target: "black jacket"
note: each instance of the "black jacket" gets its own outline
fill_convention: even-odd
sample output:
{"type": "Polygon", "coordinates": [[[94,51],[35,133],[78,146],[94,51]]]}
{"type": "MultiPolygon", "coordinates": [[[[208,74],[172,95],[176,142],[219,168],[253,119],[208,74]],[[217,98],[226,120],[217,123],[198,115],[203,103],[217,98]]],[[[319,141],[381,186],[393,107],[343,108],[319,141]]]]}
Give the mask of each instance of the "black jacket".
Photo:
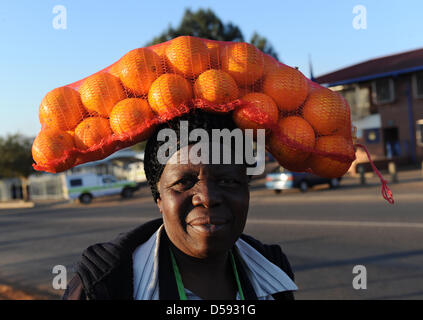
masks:
{"type": "MultiPolygon", "coordinates": [[[[76,274],[69,283],[63,297],[66,300],[133,300],[133,264],[132,255],[136,248],[151,237],[163,223],[162,219],[158,219],[146,223],[127,233],[121,234],[111,242],[98,244],[89,247],[83,252],[82,257],[77,266],[76,274]]],[[[159,300],[179,300],[175,278],[172,269],[168,246],[168,238],[163,231],[159,249],[159,300]]],[[[242,234],[241,238],[257,250],[270,261],[279,267],[294,281],[294,276],[290,264],[278,245],[265,245],[249,236],[242,234]]],[[[253,300],[257,298],[240,259],[237,254],[234,254],[239,273],[241,285],[244,290],[246,300],[253,300]]],[[[274,299],[293,300],[294,296],[290,290],[273,294],[274,299]]]]}

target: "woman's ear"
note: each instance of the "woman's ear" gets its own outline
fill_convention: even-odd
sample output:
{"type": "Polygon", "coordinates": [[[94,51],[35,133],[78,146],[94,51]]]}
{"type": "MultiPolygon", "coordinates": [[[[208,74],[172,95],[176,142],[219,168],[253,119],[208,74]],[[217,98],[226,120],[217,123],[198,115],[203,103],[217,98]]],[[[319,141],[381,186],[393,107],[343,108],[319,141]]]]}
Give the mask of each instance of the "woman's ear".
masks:
{"type": "MultiPolygon", "coordinates": [[[[159,209],[161,214],[163,214],[161,201],[160,196],[157,198],[157,205],[159,209]]],[[[159,195],[160,195],[159,182],[157,182],[156,186],[157,188],[158,193],[159,191],[159,195]]]]}
{"type": "Polygon", "coordinates": [[[162,208],[161,205],[161,200],[159,197],[157,200],[157,205],[159,209],[161,214],[163,214],[162,208]]]}

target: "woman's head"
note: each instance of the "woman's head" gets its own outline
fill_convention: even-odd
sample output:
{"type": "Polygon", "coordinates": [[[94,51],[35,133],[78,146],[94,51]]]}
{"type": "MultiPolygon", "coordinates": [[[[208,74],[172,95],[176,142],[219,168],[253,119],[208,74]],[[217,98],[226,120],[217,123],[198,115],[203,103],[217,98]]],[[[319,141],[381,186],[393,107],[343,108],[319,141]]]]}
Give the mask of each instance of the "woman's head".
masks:
{"type": "MultiPolygon", "coordinates": [[[[154,135],[148,141],[145,152],[145,170],[148,181],[151,187],[154,199],[157,203],[162,214],[166,231],[173,244],[186,254],[199,258],[205,258],[220,254],[230,249],[244,229],[249,205],[249,178],[246,173],[246,163],[235,164],[235,160],[228,164],[195,163],[188,158],[185,163],[178,156],[189,154],[196,142],[181,147],[179,132],[180,120],[188,120],[188,132],[201,128],[210,134],[209,147],[204,149],[195,149],[197,154],[203,152],[207,149],[210,161],[218,148],[221,155],[224,150],[221,144],[217,146],[211,141],[212,129],[227,129],[232,130],[237,128],[229,114],[219,115],[195,111],[181,118],[175,119],[159,127],[154,135]],[[178,136],[178,142],[177,151],[170,156],[167,164],[161,164],[157,156],[159,148],[165,143],[157,139],[158,132],[164,128],[172,128],[178,136]]],[[[234,152],[233,148],[228,151],[234,152]]]]}

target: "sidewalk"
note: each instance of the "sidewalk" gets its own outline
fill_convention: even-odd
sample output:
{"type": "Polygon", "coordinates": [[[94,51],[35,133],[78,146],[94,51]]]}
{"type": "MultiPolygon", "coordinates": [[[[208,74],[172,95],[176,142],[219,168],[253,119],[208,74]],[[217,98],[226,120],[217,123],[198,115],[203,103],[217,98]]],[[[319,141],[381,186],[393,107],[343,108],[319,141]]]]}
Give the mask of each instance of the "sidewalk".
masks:
{"type": "Polygon", "coordinates": [[[38,294],[31,294],[18,289],[12,287],[8,285],[0,284],[0,300],[48,300],[52,298],[51,296],[42,295],[38,294]]]}
{"type": "Polygon", "coordinates": [[[12,201],[0,202],[0,210],[3,209],[10,209],[29,208],[33,208],[35,205],[35,203],[31,201],[26,202],[22,200],[15,200],[17,201],[12,201]]]}
{"type": "Polygon", "coordinates": [[[7,209],[18,209],[33,208],[48,207],[63,204],[71,202],[69,201],[71,200],[62,199],[60,200],[43,200],[25,201],[21,200],[9,201],[0,201],[0,210],[7,209]]]}

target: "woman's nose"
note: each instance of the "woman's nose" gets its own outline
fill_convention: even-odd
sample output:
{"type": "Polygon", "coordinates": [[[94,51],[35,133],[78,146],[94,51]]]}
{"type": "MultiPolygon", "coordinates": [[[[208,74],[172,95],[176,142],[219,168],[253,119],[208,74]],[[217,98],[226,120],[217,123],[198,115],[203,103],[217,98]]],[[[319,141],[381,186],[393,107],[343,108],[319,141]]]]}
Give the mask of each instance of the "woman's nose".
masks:
{"type": "Polygon", "coordinates": [[[213,181],[199,181],[196,186],[193,197],[192,198],[192,202],[195,207],[200,205],[206,207],[204,208],[209,208],[214,207],[221,204],[222,200],[222,195],[220,190],[213,181]]]}

